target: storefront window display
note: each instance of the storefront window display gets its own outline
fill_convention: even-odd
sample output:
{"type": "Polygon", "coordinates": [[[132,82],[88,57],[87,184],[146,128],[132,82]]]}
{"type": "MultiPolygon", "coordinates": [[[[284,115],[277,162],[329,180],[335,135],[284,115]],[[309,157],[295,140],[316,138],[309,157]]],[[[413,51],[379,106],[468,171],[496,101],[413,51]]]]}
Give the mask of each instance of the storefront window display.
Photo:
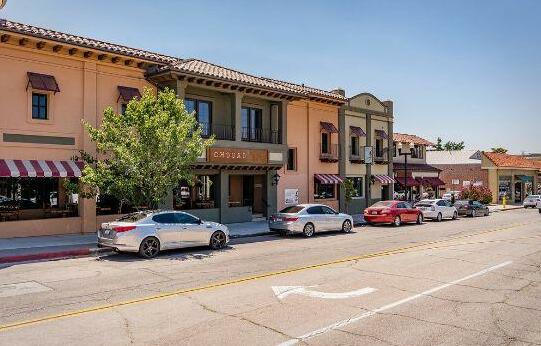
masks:
{"type": "Polygon", "coordinates": [[[509,202],[512,196],[511,191],[511,177],[505,176],[501,176],[503,177],[499,177],[499,183],[498,181],[499,191],[498,198],[500,202],[504,200],[503,199],[504,195],[509,202]]]}
{"type": "Polygon", "coordinates": [[[215,208],[216,202],[215,195],[216,197],[216,184],[218,177],[217,175],[198,175],[193,184],[188,184],[188,182],[181,182],[178,188],[174,190],[174,209],[180,210],[199,209],[206,209],[215,208]]]}

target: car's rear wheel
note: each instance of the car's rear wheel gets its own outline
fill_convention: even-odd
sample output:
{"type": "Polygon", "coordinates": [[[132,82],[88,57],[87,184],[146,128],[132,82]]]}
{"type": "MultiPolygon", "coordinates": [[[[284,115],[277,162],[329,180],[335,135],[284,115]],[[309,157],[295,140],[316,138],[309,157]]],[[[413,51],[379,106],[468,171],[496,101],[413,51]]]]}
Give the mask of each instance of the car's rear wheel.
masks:
{"type": "Polygon", "coordinates": [[[538,208],[539,213],[541,213],[541,207],[539,210],[538,208]]]}
{"type": "Polygon", "coordinates": [[[308,223],[304,226],[303,231],[303,235],[306,237],[311,237],[314,235],[315,231],[314,225],[312,223],[308,223]]]}
{"type": "Polygon", "coordinates": [[[423,223],[424,219],[422,214],[419,214],[417,218],[416,224],[417,223],[419,225],[423,223]]]}
{"type": "Polygon", "coordinates": [[[212,234],[212,235],[210,239],[209,245],[212,249],[217,250],[221,249],[225,247],[227,242],[227,238],[225,234],[221,231],[217,231],[212,234]]]}
{"type": "Polygon", "coordinates": [[[343,223],[342,227],[342,231],[345,233],[347,233],[351,232],[352,228],[352,224],[350,220],[345,220],[343,223]]]}
{"type": "Polygon", "coordinates": [[[455,220],[458,218],[458,212],[455,211],[453,214],[453,215],[452,219],[455,220]]]}
{"type": "Polygon", "coordinates": [[[442,214],[440,213],[438,213],[436,220],[437,222],[441,222],[442,220],[442,214]]]}
{"type": "Polygon", "coordinates": [[[396,216],[393,220],[393,226],[398,227],[401,225],[401,220],[400,216],[396,216]]]}
{"type": "Polygon", "coordinates": [[[160,243],[158,239],[154,237],[147,237],[141,242],[139,250],[139,255],[144,258],[152,258],[157,256],[160,250],[160,243]]]}

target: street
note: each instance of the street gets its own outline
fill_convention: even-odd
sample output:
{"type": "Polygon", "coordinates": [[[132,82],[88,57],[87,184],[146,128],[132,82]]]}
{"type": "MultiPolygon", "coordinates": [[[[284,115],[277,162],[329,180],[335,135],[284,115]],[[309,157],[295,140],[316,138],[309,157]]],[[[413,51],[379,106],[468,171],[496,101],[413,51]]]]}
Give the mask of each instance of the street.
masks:
{"type": "Polygon", "coordinates": [[[166,252],[152,260],[143,260],[131,254],[0,266],[0,344],[5,345],[91,345],[157,344],[162,345],[240,345],[353,345],[472,345],[516,345],[541,344],[541,215],[535,210],[513,210],[482,217],[439,222],[427,221],[421,225],[358,227],[351,233],[321,233],[312,238],[267,236],[234,240],[226,250],[214,251],[202,248],[166,252]]]}

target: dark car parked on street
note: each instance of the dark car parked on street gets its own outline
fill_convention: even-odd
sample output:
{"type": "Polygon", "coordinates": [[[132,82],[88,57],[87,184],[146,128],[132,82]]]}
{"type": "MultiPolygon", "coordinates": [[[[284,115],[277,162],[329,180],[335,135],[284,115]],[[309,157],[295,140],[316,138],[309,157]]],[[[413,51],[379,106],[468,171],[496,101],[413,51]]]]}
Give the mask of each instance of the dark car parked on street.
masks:
{"type": "Polygon", "coordinates": [[[485,205],[477,201],[471,200],[460,200],[456,201],[454,205],[457,210],[459,215],[464,216],[469,216],[473,217],[480,216],[488,216],[490,212],[488,206],[485,205]]]}

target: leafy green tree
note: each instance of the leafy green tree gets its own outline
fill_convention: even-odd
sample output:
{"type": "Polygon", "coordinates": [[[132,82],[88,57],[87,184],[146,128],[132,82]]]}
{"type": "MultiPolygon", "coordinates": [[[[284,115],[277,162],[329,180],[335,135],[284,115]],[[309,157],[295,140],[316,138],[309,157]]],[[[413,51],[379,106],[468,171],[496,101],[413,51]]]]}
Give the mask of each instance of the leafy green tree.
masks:
{"type": "Polygon", "coordinates": [[[351,202],[352,198],[356,196],[356,191],[352,179],[346,178],[343,183],[344,191],[344,197],[346,204],[346,212],[349,212],[349,203],[351,202]]]}
{"type": "Polygon", "coordinates": [[[491,151],[494,153],[498,153],[505,154],[509,151],[505,148],[501,147],[493,147],[492,149],[491,147],[491,151]]]}
{"type": "Polygon", "coordinates": [[[465,146],[464,141],[458,142],[448,141],[443,145],[444,149],[444,150],[451,151],[456,151],[464,149],[465,146]]]}
{"type": "Polygon", "coordinates": [[[435,150],[438,151],[443,151],[444,149],[444,148],[442,144],[442,140],[439,136],[437,139],[437,142],[435,146],[435,150]]]}
{"type": "Polygon", "coordinates": [[[174,91],[167,89],[155,95],[150,89],[145,89],[141,99],[130,101],[124,114],[116,114],[111,107],[104,111],[103,122],[99,128],[94,128],[90,123],[82,122],[90,138],[96,145],[97,157],[82,152],[82,160],[86,163],[81,180],[83,198],[95,197],[98,193],[112,195],[122,202],[135,206],[145,206],[156,209],[172,189],[178,186],[179,180],[193,181],[190,167],[213,142],[213,139],[202,139],[201,130],[194,115],[187,112],[181,100],[178,99],[174,91]]]}

